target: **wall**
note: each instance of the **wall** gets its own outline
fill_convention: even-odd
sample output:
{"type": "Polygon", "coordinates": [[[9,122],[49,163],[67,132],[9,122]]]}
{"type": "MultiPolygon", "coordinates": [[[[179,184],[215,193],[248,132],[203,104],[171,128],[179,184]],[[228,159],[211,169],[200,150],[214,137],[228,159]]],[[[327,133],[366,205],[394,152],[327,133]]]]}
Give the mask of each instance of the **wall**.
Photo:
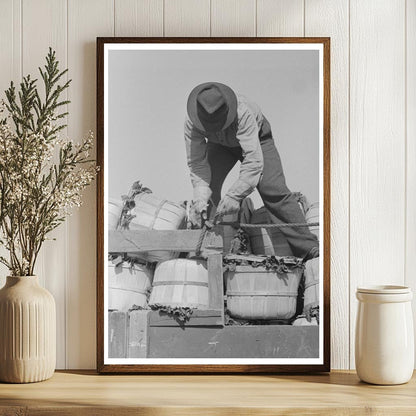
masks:
{"type": "MultiPolygon", "coordinates": [[[[78,141],[89,129],[95,130],[95,37],[102,36],[330,36],[332,40],[332,97],[331,114],[332,248],[331,263],[332,367],[345,369],[354,367],[354,326],[356,314],[355,288],[361,284],[388,282],[416,286],[416,115],[416,0],[92,0],[0,0],[0,91],[4,90],[11,79],[18,81],[23,74],[35,72],[50,45],[56,50],[63,66],[68,66],[73,80],[68,95],[71,103],[68,107],[70,114],[66,134],[78,141]]],[[[58,334],[58,368],[95,368],[95,190],[92,186],[85,195],[85,204],[54,234],[58,241],[46,243],[39,262],[38,273],[42,281],[53,293],[57,302],[58,334]]]]}

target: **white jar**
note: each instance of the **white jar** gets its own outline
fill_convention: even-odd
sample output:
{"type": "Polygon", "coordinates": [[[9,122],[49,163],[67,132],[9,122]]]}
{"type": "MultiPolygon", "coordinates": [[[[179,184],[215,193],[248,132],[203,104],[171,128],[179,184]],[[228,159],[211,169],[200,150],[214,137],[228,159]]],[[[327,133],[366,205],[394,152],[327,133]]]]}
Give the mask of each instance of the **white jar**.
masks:
{"type": "Polygon", "coordinates": [[[356,295],[359,301],[357,318],[355,348],[355,361],[357,373],[361,380],[368,383],[386,385],[407,383],[412,376],[414,365],[414,335],[411,302],[413,295],[410,288],[402,286],[373,286],[366,288],[358,288],[356,295]]]}

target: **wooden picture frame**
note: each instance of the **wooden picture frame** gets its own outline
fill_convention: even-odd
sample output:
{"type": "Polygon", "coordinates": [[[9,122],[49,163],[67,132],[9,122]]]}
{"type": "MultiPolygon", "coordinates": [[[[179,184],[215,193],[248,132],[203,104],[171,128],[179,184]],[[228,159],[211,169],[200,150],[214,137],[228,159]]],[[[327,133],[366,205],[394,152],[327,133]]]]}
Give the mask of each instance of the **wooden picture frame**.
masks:
{"type": "MultiPolygon", "coordinates": [[[[286,373],[326,372],[330,371],[330,38],[97,38],[97,162],[100,167],[97,182],[97,368],[100,373],[286,373]],[[321,273],[320,325],[314,328],[319,328],[319,358],[307,363],[282,359],[272,363],[263,364],[258,360],[243,360],[238,363],[218,360],[214,363],[203,358],[184,363],[183,360],[153,360],[149,359],[141,360],[139,364],[128,361],[126,357],[130,351],[137,351],[141,346],[134,333],[129,333],[135,320],[143,318],[127,313],[109,313],[105,308],[106,287],[105,282],[105,271],[108,251],[132,251],[138,247],[142,250],[176,250],[186,252],[194,251],[201,234],[201,230],[155,231],[111,231],[110,238],[105,231],[107,179],[108,171],[106,150],[108,108],[106,104],[109,72],[106,55],[110,49],[118,45],[126,45],[133,48],[145,46],[151,50],[153,45],[191,45],[196,48],[200,45],[210,45],[215,49],[224,46],[238,45],[243,49],[263,45],[264,50],[282,45],[289,50],[296,47],[315,48],[319,51],[320,119],[320,193],[323,205],[320,216],[323,221],[322,240],[320,244],[323,269],[321,273]],[[118,336],[123,337],[121,357],[116,363],[108,355],[108,340],[118,336]],[[107,326],[110,320],[118,321],[116,330],[110,331],[107,326]]],[[[192,315],[189,325],[195,328],[202,324],[211,328],[224,327],[224,310],[222,276],[222,240],[217,233],[212,232],[207,235],[201,248],[208,259],[209,283],[209,309],[192,315]]],[[[171,331],[185,331],[167,317],[161,315],[149,314],[144,325],[167,328],[171,331]]],[[[308,331],[303,326],[298,331],[308,331]]],[[[147,339],[147,346],[154,342],[147,339]]],[[[283,329],[275,326],[276,332],[283,329]]]]}

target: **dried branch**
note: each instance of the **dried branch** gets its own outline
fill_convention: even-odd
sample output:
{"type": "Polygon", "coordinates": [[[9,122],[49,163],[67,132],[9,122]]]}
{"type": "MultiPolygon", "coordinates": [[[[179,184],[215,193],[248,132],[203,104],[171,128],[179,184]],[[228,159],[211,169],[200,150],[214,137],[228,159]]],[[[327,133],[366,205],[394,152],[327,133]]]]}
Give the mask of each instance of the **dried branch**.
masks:
{"type": "Polygon", "coordinates": [[[43,84],[44,94],[39,93],[36,79],[32,79],[29,74],[23,78],[18,91],[12,81],[6,92],[6,102],[0,106],[0,242],[9,252],[9,259],[0,256],[0,262],[8,267],[12,275],[33,275],[35,264],[40,250],[49,233],[59,226],[71,212],[72,207],[80,207],[82,191],[94,180],[97,169],[94,161],[90,157],[93,141],[92,133],[78,145],[59,138],[59,132],[67,126],[61,122],[68,113],[62,110],[69,101],[60,99],[71,83],[63,80],[68,70],[61,71],[54,51],[50,47],[44,68],[38,68],[43,84]]]}

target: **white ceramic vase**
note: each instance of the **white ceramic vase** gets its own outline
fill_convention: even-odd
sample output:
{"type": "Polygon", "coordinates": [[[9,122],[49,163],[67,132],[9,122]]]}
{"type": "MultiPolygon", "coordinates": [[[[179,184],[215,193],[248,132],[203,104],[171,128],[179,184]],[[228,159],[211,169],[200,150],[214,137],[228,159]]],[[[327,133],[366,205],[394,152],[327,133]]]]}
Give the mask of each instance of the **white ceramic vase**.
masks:
{"type": "Polygon", "coordinates": [[[414,335],[411,302],[413,295],[410,288],[402,286],[375,286],[367,288],[358,288],[356,295],[359,302],[357,318],[355,346],[355,361],[357,373],[361,380],[368,383],[384,385],[389,385],[406,383],[411,379],[414,367],[414,335]]]}
{"type": "Polygon", "coordinates": [[[5,286],[0,290],[0,381],[14,383],[25,383],[41,381],[50,378],[54,373],[56,362],[56,314],[54,297],[45,289],[40,287],[36,276],[24,276],[20,277],[8,276],[5,286]]]}

